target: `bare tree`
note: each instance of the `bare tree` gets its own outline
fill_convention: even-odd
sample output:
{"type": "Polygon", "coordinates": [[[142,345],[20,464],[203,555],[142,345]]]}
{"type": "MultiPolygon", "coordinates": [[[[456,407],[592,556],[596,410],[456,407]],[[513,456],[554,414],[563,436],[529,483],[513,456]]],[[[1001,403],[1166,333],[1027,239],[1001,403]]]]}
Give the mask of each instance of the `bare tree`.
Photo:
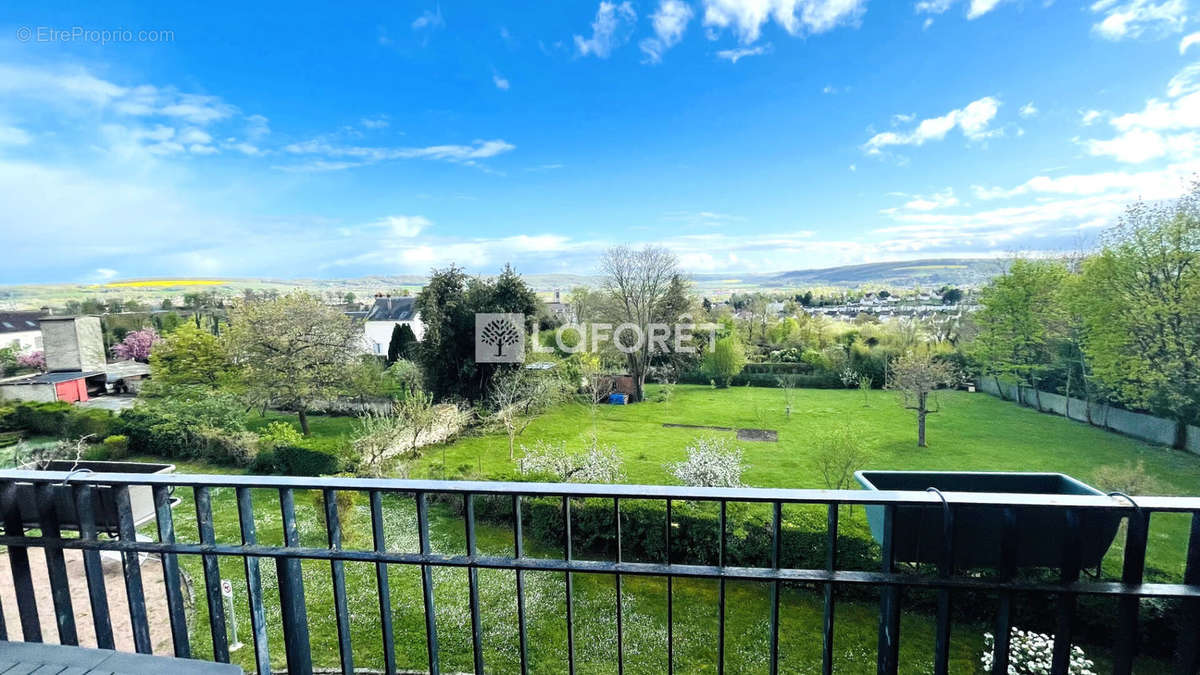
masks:
{"type": "Polygon", "coordinates": [[[664,299],[667,295],[672,279],[678,272],[678,262],[676,256],[665,248],[649,245],[637,250],[627,246],[612,247],[605,252],[600,266],[605,274],[604,290],[608,297],[615,324],[631,324],[640,329],[641,343],[635,344],[637,337],[627,330],[616,337],[623,343],[628,368],[634,384],[633,401],[644,401],[644,386],[651,355],[650,324],[668,320],[662,314],[664,310],[664,299]]]}
{"type": "Polygon", "coordinates": [[[862,447],[859,433],[846,426],[838,426],[818,436],[815,443],[814,454],[826,488],[831,489],[850,489],[853,485],[855,472],[863,469],[869,460],[869,456],[862,447]]]}
{"type": "Polygon", "coordinates": [[[522,434],[538,413],[558,401],[564,389],[560,379],[548,373],[532,371],[519,367],[508,372],[500,373],[493,377],[489,399],[493,410],[493,416],[505,429],[508,439],[510,461],[515,458],[515,439],[522,434]]]}
{"type": "Polygon", "coordinates": [[[940,388],[952,385],[958,380],[957,372],[952,364],[934,359],[927,349],[912,349],[897,359],[891,369],[886,388],[900,392],[903,406],[916,412],[918,424],[918,447],[926,447],[926,416],[939,411],[930,407],[930,394],[940,388]]]}

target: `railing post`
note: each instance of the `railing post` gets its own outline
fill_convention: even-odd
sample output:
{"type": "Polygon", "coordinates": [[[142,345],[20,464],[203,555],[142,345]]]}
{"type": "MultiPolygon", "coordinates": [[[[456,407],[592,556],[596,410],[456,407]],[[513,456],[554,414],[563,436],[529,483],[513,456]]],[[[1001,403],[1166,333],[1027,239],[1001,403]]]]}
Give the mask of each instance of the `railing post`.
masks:
{"type": "MultiPolygon", "coordinates": [[[[27,547],[10,545],[7,550],[12,576],[23,640],[27,642],[43,642],[27,547]]],[[[23,519],[21,513],[19,487],[16,482],[8,482],[0,486],[0,509],[3,513],[5,535],[18,537],[24,534],[23,519]]]]}
{"type": "MultiPolygon", "coordinates": [[[[1183,626],[1177,638],[1177,662],[1176,673],[1193,673],[1200,672],[1200,645],[1194,638],[1200,631],[1200,599],[1191,598],[1183,600],[1183,626]]],[[[1200,511],[1192,514],[1185,571],[1183,580],[1184,584],[1195,587],[1200,587],[1200,511]]]]}
{"type": "MultiPolygon", "coordinates": [[[[435,602],[433,588],[432,569],[426,564],[421,564],[423,602],[426,627],[426,641],[429,671],[432,675],[436,675],[440,673],[438,640],[436,623],[435,602]]],[[[427,555],[431,554],[431,548],[429,535],[428,508],[425,492],[418,492],[415,497],[417,511],[419,543],[421,555],[427,555]]]]}
{"type": "MultiPolygon", "coordinates": [[[[335,613],[337,626],[340,663],[343,673],[354,673],[353,657],[349,618],[349,611],[346,594],[344,562],[340,560],[331,560],[331,582],[333,586],[335,613]]],[[[324,506],[327,537],[327,543],[331,551],[339,551],[342,547],[342,526],[340,519],[338,504],[339,491],[324,488],[322,495],[324,506]]]]}
{"type": "MultiPolygon", "coordinates": [[[[138,653],[147,654],[152,653],[152,648],[144,590],[141,573],[141,553],[136,550],[122,551],[122,561],[126,593],[135,648],[138,653]]],[[[128,485],[113,486],[118,516],[118,536],[121,543],[137,544],[136,526],[134,525],[128,485]]]]}
{"type": "MultiPolygon", "coordinates": [[[[834,592],[834,586],[832,582],[824,583],[823,612],[822,658],[822,675],[832,675],[833,671],[834,651],[834,628],[836,600],[834,592]]],[[[838,503],[834,502],[827,505],[826,558],[826,570],[831,574],[837,569],[837,549],[839,522],[839,510],[838,503]]]]}
{"type": "MultiPolygon", "coordinates": [[[[103,570],[99,551],[93,548],[84,548],[82,554],[84,571],[87,582],[92,619],[98,647],[102,649],[114,649],[115,647],[103,570]]],[[[93,506],[96,500],[96,486],[84,484],[75,486],[74,493],[81,540],[92,544],[98,540],[93,506]]]]}
{"type": "MultiPolygon", "coordinates": [[[[247,582],[252,632],[254,639],[255,661],[258,675],[267,675],[271,673],[259,558],[254,556],[244,556],[244,571],[247,582]]],[[[252,495],[249,488],[237,487],[236,492],[239,525],[243,547],[257,545],[257,538],[254,517],[252,495]]]]}
{"type": "MultiPolygon", "coordinates": [[[[278,557],[276,561],[280,600],[281,616],[289,675],[312,675],[313,671],[301,560],[294,557],[278,557]]],[[[280,492],[280,497],[285,547],[299,547],[299,536],[295,518],[294,497],[292,488],[282,488],[280,492]]]]}
{"type": "MultiPolygon", "coordinates": [[[[1138,639],[1138,621],[1140,605],[1140,598],[1135,595],[1122,595],[1118,602],[1118,610],[1116,634],[1117,642],[1113,668],[1116,675],[1127,675],[1133,672],[1133,665],[1136,654],[1138,639]]],[[[1129,516],[1122,573],[1122,583],[1128,586],[1138,585],[1142,583],[1145,565],[1145,558],[1148,535],[1149,515],[1135,505],[1133,511],[1129,516]]]]}
{"type": "MultiPolygon", "coordinates": [[[[224,663],[229,663],[229,647],[224,602],[221,590],[221,575],[217,555],[206,554],[201,556],[210,626],[210,634],[215,660],[224,663]]],[[[194,489],[195,508],[201,543],[210,546],[215,545],[215,535],[209,488],[201,486],[194,489]]]]}
{"type": "Polygon", "coordinates": [[[57,497],[68,489],[64,486],[42,484],[37,487],[37,507],[42,533],[42,538],[46,540],[43,551],[46,563],[60,644],[69,645],[78,645],[78,639],[65,560],[61,543],[61,533],[59,525],[57,497]]]}
{"type": "MultiPolygon", "coordinates": [[[[1051,675],[1068,675],[1073,635],[1076,593],[1065,592],[1058,595],[1055,639],[1052,655],[1051,675]]],[[[1080,551],[1081,537],[1079,513],[1074,509],[1067,509],[1064,514],[1065,522],[1065,535],[1062,545],[1062,558],[1060,576],[1060,583],[1072,584],[1078,581],[1081,571],[1080,551]]]]}
{"type": "MultiPolygon", "coordinates": [[[[877,672],[881,675],[896,675],[898,668],[900,616],[899,588],[894,584],[884,584],[881,590],[881,596],[877,662],[877,672]]],[[[894,553],[895,549],[894,530],[897,508],[896,504],[888,504],[883,507],[884,516],[881,549],[881,572],[891,575],[895,572],[894,553]]]]}
{"type": "MultiPolygon", "coordinates": [[[[182,593],[181,578],[177,554],[167,553],[161,556],[174,654],[180,658],[190,658],[191,654],[186,614],[182,593]]],[[[155,508],[155,517],[160,543],[175,544],[176,539],[171,507],[171,499],[168,489],[164,486],[153,486],[153,497],[155,508]]]]}
{"type": "MultiPolygon", "coordinates": [[[[386,675],[391,675],[397,671],[395,652],[389,574],[389,569],[386,563],[376,561],[375,566],[377,591],[379,607],[382,645],[386,675]]],[[[373,543],[374,552],[382,554],[387,550],[382,507],[382,494],[377,490],[372,490],[369,494],[373,543]]]]}

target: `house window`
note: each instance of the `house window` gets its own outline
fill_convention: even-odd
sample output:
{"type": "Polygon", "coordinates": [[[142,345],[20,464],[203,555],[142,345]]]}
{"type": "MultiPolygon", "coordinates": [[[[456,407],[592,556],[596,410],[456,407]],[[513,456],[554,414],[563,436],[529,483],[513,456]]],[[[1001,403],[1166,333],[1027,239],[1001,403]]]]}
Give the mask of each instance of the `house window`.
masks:
{"type": "Polygon", "coordinates": [[[374,350],[375,354],[381,354],[381,344],[379,343],[374,343],[374,350]]]}

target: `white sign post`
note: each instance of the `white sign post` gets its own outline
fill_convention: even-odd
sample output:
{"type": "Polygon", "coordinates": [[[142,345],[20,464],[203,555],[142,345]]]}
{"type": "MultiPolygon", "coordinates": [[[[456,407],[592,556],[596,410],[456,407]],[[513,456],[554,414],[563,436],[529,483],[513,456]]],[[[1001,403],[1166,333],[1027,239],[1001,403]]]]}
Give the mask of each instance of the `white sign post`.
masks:
{"type": "Polygon", "coordinates": [[[238,641],[236,612],[234,608],[232,583],[227,579],[221,579],[221,592],[227,603],[228,609],[228,615],[232,632],[232,643],[229,647],[230,652],[235,651],[244,645],[238,641]]]}

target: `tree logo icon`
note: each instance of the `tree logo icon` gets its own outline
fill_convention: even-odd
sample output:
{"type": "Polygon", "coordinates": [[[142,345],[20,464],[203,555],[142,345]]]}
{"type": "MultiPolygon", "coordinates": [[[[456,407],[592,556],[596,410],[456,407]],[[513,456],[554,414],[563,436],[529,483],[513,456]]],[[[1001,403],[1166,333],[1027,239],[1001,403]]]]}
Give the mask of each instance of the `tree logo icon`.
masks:
{"type": "Polygon", "coordinates": [[[518,363],[524,360],[524,314],[488,313],[476,313],[475,318],[475,359],[477,363],[518,363]]]}

